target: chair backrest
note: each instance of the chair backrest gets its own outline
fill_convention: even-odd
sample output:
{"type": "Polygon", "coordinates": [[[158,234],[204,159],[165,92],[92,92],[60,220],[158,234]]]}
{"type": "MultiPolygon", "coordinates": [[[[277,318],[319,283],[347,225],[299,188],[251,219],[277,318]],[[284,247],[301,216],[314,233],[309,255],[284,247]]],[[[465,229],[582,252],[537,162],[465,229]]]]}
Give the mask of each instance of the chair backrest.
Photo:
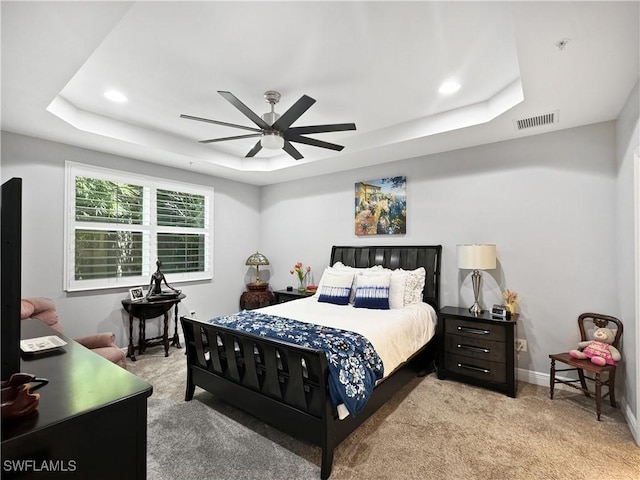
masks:
{"type": "Polygon", "coordinates": [[[598,328],[609,328],[613,330],[615,334],[615,338],[612,344],[615,348],[619,349],[619,345],[623,331],[623,325],[621,321],[614,317],[602,314],[594,313],[583,313],[577,318],[581,336],[581,341],[592,340],[593,338],[589,338],[588,334],[591,330],[588,325],[593,324],[593,329],[598,328]],[[611,323],[615,325],[615,329],[611,324],[611,323]]]}

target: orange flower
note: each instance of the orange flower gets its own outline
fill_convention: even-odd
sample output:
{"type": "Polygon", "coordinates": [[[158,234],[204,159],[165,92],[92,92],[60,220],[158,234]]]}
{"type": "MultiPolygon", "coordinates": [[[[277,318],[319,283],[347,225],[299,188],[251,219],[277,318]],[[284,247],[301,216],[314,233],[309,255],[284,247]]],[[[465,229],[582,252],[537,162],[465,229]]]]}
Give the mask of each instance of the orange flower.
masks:
{"type": "Polygon", "coordinates": [[[292,270],[290,270],[290,274],[297,274],[297,275],[299,279],[301,283],[304,279],[309,273],[311,271],[311,267],[309,266],[303,269],[303,265],[302,262],[297,262],[292,270]]]}

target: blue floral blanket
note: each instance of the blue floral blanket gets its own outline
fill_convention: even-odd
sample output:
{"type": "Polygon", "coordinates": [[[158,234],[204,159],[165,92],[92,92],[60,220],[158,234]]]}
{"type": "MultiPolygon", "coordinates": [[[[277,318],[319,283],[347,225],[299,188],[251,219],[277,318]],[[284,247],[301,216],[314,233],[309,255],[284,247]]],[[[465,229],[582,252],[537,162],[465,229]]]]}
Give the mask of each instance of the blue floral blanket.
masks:
{"type": "Polygon", "coordinates": [[[354,415],[364,407],[370,396],[377,380],[383,377],[384,370],[382,361],[369,341],[358,333],[303,322],[253,311],[244,310],[238,313],[209,320],[208,322],[278,340],[282,340],[305,347],[324,350],[328,361],[329,371],[329,390],[332,401],[336,405],[343,403],[351,415],[354,415]]]}

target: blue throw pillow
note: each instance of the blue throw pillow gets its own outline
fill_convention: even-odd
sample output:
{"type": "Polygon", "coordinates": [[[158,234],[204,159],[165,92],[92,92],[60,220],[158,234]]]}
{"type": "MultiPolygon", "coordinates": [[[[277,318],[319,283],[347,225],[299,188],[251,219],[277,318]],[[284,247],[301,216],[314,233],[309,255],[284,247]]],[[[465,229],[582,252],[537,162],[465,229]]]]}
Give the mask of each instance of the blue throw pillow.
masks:
{"type": "Polygon", "coordinates": [[[321,281],[318,301],[340,305],[348,305],[354,276],[353,274],[335,273],[328,271],[324,271],[321,281]]]}
{"type": "Polygon", "coordinates": [[[364,275],[356,277],[356,290],[354,303],[354,307],[358,308],[381,309],[389,309],[389,296],[390,274],[382,274],[380,275],[364,275]]]}

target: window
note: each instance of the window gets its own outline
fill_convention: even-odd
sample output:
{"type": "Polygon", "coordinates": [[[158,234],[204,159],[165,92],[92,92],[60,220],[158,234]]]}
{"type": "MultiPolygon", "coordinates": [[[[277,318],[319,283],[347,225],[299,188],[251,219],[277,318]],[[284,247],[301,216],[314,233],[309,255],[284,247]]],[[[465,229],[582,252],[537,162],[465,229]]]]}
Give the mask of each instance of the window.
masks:
{"type": "Polygon", "coordinates": [[[178,282],[212,278],[213,200],[213,189],[74,163],[66,162],[65,290],[70,291],[147,285],[156,266],[156,258],[162,263],[162,270],[170,284],[178,282]]]}

